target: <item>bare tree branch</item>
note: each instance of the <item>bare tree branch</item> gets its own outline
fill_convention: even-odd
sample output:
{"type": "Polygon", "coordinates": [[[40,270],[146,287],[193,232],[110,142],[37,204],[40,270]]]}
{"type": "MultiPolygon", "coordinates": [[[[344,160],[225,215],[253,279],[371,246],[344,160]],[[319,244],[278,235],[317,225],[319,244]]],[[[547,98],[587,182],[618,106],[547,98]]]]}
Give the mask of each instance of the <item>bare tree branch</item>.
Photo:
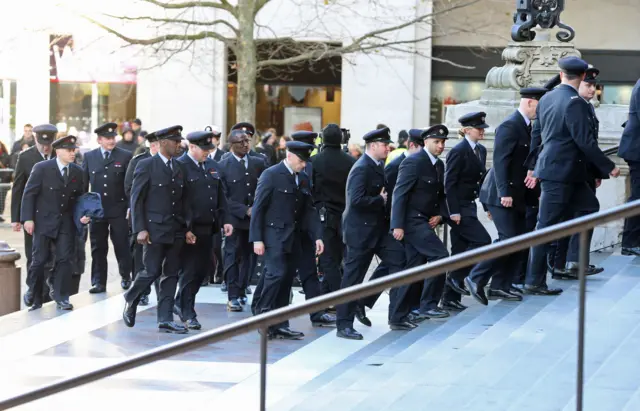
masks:
{"type": "Polygon", "coordinates": [[[104,14],[104,16],[116,19],[128,21],[149,21],[161,23],[166,24],[184,24],[190,26],[214,26],[220,24],[227,26],[229,28],[237,35],[238,31],[237,28],[227,21],[223,19],[219,19],[211,21],[204,21],[188,20],[177,18],[158,18],[143,16],[138,17],[120,16],[108,14],[104,14]]]}
{"type": "Polygon", "coordinates": [[[254,10],[254,16],[258,14],[258,13],[265,5],[271,1],[272,0],[257,0],[256,3],[254,10]]]}
{"type": "Polygon", "coordinates": [[[118,31],[99,22],[87,16],[82,17],[101,28],[109,33],[114,35],[131,45],[137,45],[148,46],[169,41],[191,41],[202,40],[208,38],[212,38],[220,41],[233,48],[233,42],[232,40],[212,31],[203,31],[193,34],[167,34],[152,38],[146,39],[138,39],[126,36],[118,31]]]}
{"type": "Polygon", "coordinates": [[[209,8],[215,8],[225,10],[234,15],[236,11],[236,7],[231,5],[227,0],[222,0],[218,3],[210,1],[191,1],[180,3],[169,3],[163,2],[156,0],[142,0],[148,3],[158,6],[164,9],[185,9],[198,7],[209,8]]]}

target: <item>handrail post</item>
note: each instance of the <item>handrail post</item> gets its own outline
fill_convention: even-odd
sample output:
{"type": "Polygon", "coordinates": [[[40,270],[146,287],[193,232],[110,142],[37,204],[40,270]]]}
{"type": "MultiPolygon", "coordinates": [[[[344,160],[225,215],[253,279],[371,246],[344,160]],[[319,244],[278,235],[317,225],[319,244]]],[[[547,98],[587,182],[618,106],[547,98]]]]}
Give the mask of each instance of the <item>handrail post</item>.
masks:
{"type": "Polygon", "coordinates": [[[266,411],[266,376],[267,354],[267,350],[268,330],[267,326],[260,329],[260,396],[260,411],[266,411]]]}
{"type": "Polygon", "coordinates": [[[579,269],[579,305],[578,328],[577,370],[576,385],[576,411],[583,411],[584,372],[584,353],[585,323],[586,286],[586,269],[588,265],[589,251],[589,239],[588,230],[583,230],[580,234],[579,269]]]}

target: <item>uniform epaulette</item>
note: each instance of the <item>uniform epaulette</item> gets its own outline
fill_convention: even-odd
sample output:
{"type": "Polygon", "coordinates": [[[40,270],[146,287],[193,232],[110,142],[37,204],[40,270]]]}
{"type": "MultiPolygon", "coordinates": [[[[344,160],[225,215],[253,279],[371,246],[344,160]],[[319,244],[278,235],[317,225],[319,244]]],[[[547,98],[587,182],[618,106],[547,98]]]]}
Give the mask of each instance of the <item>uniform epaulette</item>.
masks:
{"type": "Polygon", "coordinates": [[[580,97],[579,96],[571,96],[571,99],[575,99],[580,97]]]}
{"type": "Polygon", "coordinates": [[[134,156],[133,159],[137,158],[144,155],[148,154],[147,152],[144,152],[140,153],[134,156]]]}

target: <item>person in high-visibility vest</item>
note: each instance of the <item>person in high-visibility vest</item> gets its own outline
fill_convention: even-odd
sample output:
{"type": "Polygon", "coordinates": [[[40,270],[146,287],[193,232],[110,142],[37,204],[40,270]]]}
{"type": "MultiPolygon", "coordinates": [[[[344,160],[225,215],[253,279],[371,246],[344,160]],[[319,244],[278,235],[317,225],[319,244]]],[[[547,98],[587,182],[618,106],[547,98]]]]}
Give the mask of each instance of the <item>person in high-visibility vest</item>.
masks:
{"type": "Polygon", "coordinates": [[[393,160],[407,150],[406,143],[408,139],[408,134],[406,130],[401,130],[398,135],[398,148],[389,153],[385,162],[385,166],[389,164],[393,160]]]}

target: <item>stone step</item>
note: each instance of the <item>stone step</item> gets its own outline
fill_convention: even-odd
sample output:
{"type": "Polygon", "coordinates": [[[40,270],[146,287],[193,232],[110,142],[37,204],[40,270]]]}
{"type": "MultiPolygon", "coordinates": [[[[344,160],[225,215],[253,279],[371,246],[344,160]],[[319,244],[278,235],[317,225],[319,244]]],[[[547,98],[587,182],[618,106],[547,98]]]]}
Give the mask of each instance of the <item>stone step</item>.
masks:
{"type": "MultiPolygon", "coordinates": [[[[462,409],[460,405],[482,403],[486,409],[506,409],[513,397],[523,392],[521,384],[504,388],[497,384],[517,368],[513,365],[528,349],[552,341],[552,332],[543,328],[552,325],[555,332],[558,316],[571,319],[557,324],[564,331],[575,327],[575,315],[577,283],[562,282],[563,286],[573,284],[559,297],[530,297],[521,303],[496,302],[487,307],[475,305],[441,325],[425,322],[417,329],[373,352],[363,353],[348,365],[348,371],[332,373],[330,381],[323,385],[325,374],[306,385],[291,398],[276,404],[273,409],[278,410],[313,411],[327,408],[341,410],[421,409],[426,406],[430,409],[462,409]],[[487,367],[495,360],[498,367],[487,367]],[[483,370],[491,372],[486,379],[483,370]]],[[[617,279],[617,274],[631,259],[627,257],[611,256],[603,264],[606,270],[603,274],[588,281],[589,301],[611,302],[629,280],[617,279]],[[606,286],[611,280],[615,280],[612,286],[606,286]]],[[[551,365],[538,361],[523,374],[534,381],[551,365]]],[[[567,337],[575,344],[575,332],[567,337]]]]}
{"type": "MultiPolygon", "coordinates": [[[[489,329],[452,354],[442,353],[444,360],[440,359],[435,365],[432,358],[422,364],[422,368],[430,371],[416,377],[413,382],[420,386],[433,386],[444,387],[439,395],[427,399],[423,398],[422,403],[433,409],[444,409],[449,406],[458,407],[468,402],[480,392],[490,388],[513,363],[523,348],[521,342],[523,338],[526,344],[534,344],[541,338],[535,331],[568,309],[573,309],[574,304],[566,296],[552,297],[525,297],[525,301],[516,304],[517,308],[496,323],[489,329]],[[519,335],[527,325],[535,332],[519,335]]],[[[591,286],[592,292],[612,278],[610,273],[591,286]]],[[[403,399],[393,405],[392,409],[402,409],[410,404],[403,399]]],[[[618,267],[605,264],[610,270],[618,267]]],[[[515,304],[503,302],[502,304],[515,304]]]]}

